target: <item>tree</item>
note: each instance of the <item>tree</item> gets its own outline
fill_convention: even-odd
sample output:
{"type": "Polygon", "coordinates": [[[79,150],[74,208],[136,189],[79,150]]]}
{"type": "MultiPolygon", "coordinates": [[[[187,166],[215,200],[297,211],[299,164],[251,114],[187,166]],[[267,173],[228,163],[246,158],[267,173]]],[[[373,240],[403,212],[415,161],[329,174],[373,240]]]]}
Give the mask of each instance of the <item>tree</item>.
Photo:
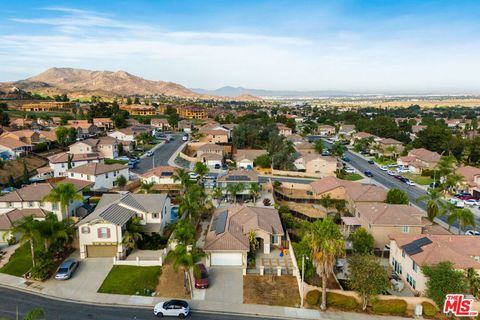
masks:
{"type": "Polygon", "coordinates": [[[70,144],[76,141],[77,137],[77,130],[74,128],[72,127],[68,129],[68,134],[67,143],[70,144]]]}
{"type": "Polygon", "coordinates": [[[14,222],[12,227],[10,231],[10,235],[20,234],[20,238],[19,240],[20,244],[29,243],[31,252],[32,262],[32,266],[35,266],[35,242],[38,241],[40,235],[37,227],[38,223],[32,216],[27,216],[23,218],[14,222]]]}
{"type": "Polygon", "coordinates": [[[349,281],[351,288],[361,296],[363,301],[361,309],[366,310],[369,300],[389,289],[390,285],[388,274],[384,267],[380,263],[379,259],[371,255],[354,255],[349,260],[349,281]]]}
{"type": "Polygon", "coordinates": [[[116,129],[126,128],[128,125],[125,115],[119,112],[113,118],[113,122],[116,129]]]}
{"type": "Polygon", "coordinates": [[[259,241],[256,236],[255,230],[251,229],[248,233],[249,245],[250,249],[249,253],[253,254],[254,255],[258,249],[259,249],[260,245],[259,241]]]}
{"type": "Polygon", "coordinates": [[[69,130],[66,128],[62,126],[59,126],[55,131],[56,137],[59,144],[65,147],[68,143],[68,136],[69,130]]]}
{"type": "Polygon", "coordinates": [[[443,305],[447,294],[463,294],[467,293],[468,287],[467,280],[463,272],[456,270],[452,262],[446,261],[430,266],[423,266],[422,269],[423,274],[428,278],[426,285],[426,296],[432,299],[440,309],[443,305]]]}
{"type": "Polygon", "coordinates": [[[189,218],[191,221],[193,217],[198,215],[199,212],[203,210],[204,200],[206,196],[203,188],[196,184],[195,184],[188,187],[187,191],[182,195],[178,197],[179,203],[179,213],[182,214],[187,210],[189,218]]]}
{"type": "Polygon", "coordinates": [[[474,268],[469,268],[465,271],[465,275],[468,283],[469,291],[474,297],[479,298],[480,296],[480,277],[477,272],[474,268]]]}
{"type": "Polygon", "coordinates": [[[268,154],[264,154],[259,156],[254,160],[254,166],[257,166],[263,168],[267,168],[271,167],[272,161],[271,156],[268,154]]]}
{"type": "Polygon", "coordinates": [[[29,173],[27,165],[25,160],[23,160],[23,175],[22,180],[24,184],[28,184],[29,182],[29,173]]]}
{"type": "Polygon", "coordinates": [[[124,175],[119,175],[115,182],[118,187],[123,190],[123,189],[126,185],[127,184],[127,180],[124,175]]]}
{"type": "Polygon", "coordinates": [[[212,190],[211,194],[212,198],[218,200],[222,198],[223,196],[223,192],[222,188],[218,187],[214,187],[212,190]]]}
{"type": "Polygon", "coordinates": [[[237,201],[237,195],[243,191],[245,190],[245,185],[242,183],[231,183],[233,184],[228,184],[226,190],[228,195],[229,194],[233,199],[235,204],[237,201]]]}
{"type": "Polygon", "coordinates": [[[152,193],[153,185],[154,187],[154,182],[147,182],[143,181],[140,187],[143,191],[144,189],[144,193],[152,193]]]}
{"type": "Polygon", "coordinates": [[[140,223],[141,219],[141,218],[137,216],[134,216],[127,222],[125,230],[123,231],[122,244],[124,244],[128,249],[132,249],[136,247],[137,242],[143,239],[143,237],[141,233],[142,229],[142,227],[140,223]]]}
{"type": "Polygon", "coordinates": [[[361,227],[349,235],[349,240],[352,241],[353,251],[361,255],[366,255],[373,254],[374,246],[374,238],[367,230],[361,227]]]}
{"type": "Polygon", "coordinates": [[[38,320],[45,319],[45,313],[43,309],[39,308],[36,308],[29,310],[25,315],[23,319],[24,320],[38,320]]]}
{"type": "Polygon", "coordinates": [[[401,190],[396,188],[395,188],[388,190],[387,197],[384,203],[393,204],[409,204],[409,200],[407,194],[401,190]]]}
{"type": "Polygon", "coordinates": [[[322,153],[324,149],[324,145],[322,140],[320,139],[316,141],[314,145],[314,148],[317,153],[322,153]]]}
{"type": "Polygon", "coordinates": [[[188,222],[184,219],[181,219],[175,228],[175,238],[178,242],[179,244],[184,245],[191,245],[195,243],[195,230],[193,226],[188,222]]]}
{"type": "Polygon", "coordinates": [[[439,216],[440,214],[439,202],[441,197],[441,193],[435,188],[432,188],[428,189],[427,194],[421,196],[416,199],[416,202],[420,202],[424,200],[428,200],[427,205],[427,216],[429,220],[429,221],[433,222],[435,218],[439,216]]]}
{"type": "Polygon", "coordinates": [[[454,188],[458,187],[463,180],[464,180],[463,176],[456,174],[448,174],[446,178],[443,184],[443,185],[445,189],[446,190],[451,193],[454,188]]]}
{"type": "Polygon", "coordinates": [[[249,195],[253,198],[253,202],[255,206],[256,205],[256,201],[259,196],[260,196],[261,188],[260,184],[258,183],[251,183],[249,186],[249,195]]]}
{"type": "Polygon", "coordinates": [[[132,104],[132,100],[129,96],[126,101],[127,106],[128,105],[131,105],[132,104]]]}
{"type": "Polygon", "coordinates": [[[454,170],[454,168],[456,161],[455,157],[452,155],[448,155],[450,156],[445,156],[441,157],[441,158],[437,164],[436,169],[437,172],[439,177],[443,177],[448,175],[452,173],[454,170]]]}
{"type": "Polygon", "coordinates": [[[413,142],[413,148],[425,148],[431,151],[437,152],[439,153],[444,151],[451,152],[453,139],[452,132],[447,127],[438,125],[432,125],[434,126],[429,126],[416,134],[417,138],[413,142]]]}
{"type": "Polygon", "coordinates": [[[333,156],[337,156],[339,157],[343,156],[344,152],[346,151],[346,147],[340,142],[337,141],[332,144],[332,150],[331,152],[333,156]]]}
{"type": "Polygon", "coordinates": [[[55,203],[60,203],[60,209],[63,216],[66,213],[68,205],[75,200],[82,201],[83,197],[78,193],[75,187],[72,183],[60,183],[50,190],[49,194],[46,195],[43,200],[44,201],[55,203]]]}
{"type": "Polygon", "coordinates": [[[207,166],[201,162],[197,162],[194,167],[193,170],[193,172],[197,174],[199,177],[199,181],[203,183],[204,178],[209,172],[209,170],[207,166]]]}
{"type": "Polygon", "coordinates": [[[470,225],[475,230],[477,226],[475,216],[469,209],[461,208],[463,209],[457,209],[452,212],[447,218],[447,221],[449,225],[449,227],[455,223],[456,222],[460,223],[459,224],[459,234],[465,231],[470,225]]]}
{"type": "Polygon", "coordinates": [[[0,126],[9,126],[10,122],[10,118],[7,112],[3,110],[0,110],[0,126]]]}
{"type": "Polygon", "coordinates": [[[73,241],[75,236],[74,223],[71,219],[64,219],[59,221],[56,215],[52,212],[48,213],[43,221],[37,221],[37,229],[41,238],[43,239],[45,252],[48,252],[52,247],[59,251],[70,245],[73,241]]]}
{"type": "Polygon", "coordinates": [[[148,144],[151,139],[151,137],[148,133],[144,132],[142,132],[137,136],[137,140],[139,144],[144,145],[148,144]]]}
{"type": "Polygon", "coordinates": [[[318,220],[311,224],[309,231],[305,235],[306,239],[312,251],[311,255],[312,261],[317,273],[322,279],[322,298],[321,309],[326,311],[327,279],[329,275],[333,274],[333,269],[337,258],[343,256],[345,253],[345,245],[343,237],[338,227],[331,218],[327,217],[322,220],[318,220]]]}
{"type": "Polygon", "coordinates": [[[175,171],[174,175],[172,177],[175,182],[180,182],[180,184],[182,188],[181,193],[184,194],[188,187],[192,182],[191,183],[190,177],[188,173],[185,169],[181,168],[177,168],[175,171]]]}

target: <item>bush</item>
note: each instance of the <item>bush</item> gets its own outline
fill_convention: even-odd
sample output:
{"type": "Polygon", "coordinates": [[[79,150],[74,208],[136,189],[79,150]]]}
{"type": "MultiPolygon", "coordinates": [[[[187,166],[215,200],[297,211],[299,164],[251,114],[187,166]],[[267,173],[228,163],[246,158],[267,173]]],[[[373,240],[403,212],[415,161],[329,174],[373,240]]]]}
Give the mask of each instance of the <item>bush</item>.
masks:
{"type": "Polygon", "coordinates": [[[327,306],[329,306],[344,310],[352,310],[357,309],[358,305],[358,304],[357,300],[353,297],[340,294],[331,292],[330,291],[327,295],[327,306]]]}
{"type": "Polygon", "coordinates": [[[138,241],[137,245],[138,249],[143,250],[157,250],[162,249],[166,247],[168,242],[168,237],[164,237],[159,234],[155,233],[151,235],[146,234],[142,233],[142,240],[138,241]]]}
{"type": "Polygon", "coordinates": [[[372,311],[375,313],[381,314],[400,315],[404,315],[406,311],[407,307],[407,304],[405,300],[397,299],[394,299],[390,300],[379,300],[375,302],[372,303],[372,311]]]}
{"type": "Polygon", "coordinates": [[[423,310],[423,316],[426,318],[434,318],[438,310],[437,309],[433,304],[427,302],[423,302],[422,304],[423,310]]]}
{"type": "Polygon", "coordinates": [[[319,290],[311,290],[313,291],[309,291],[306,296],[306,301],[310,306],[314,306],[318,305],[320,301],[321,293],[319,290]]]}
{"type": "Polygon", "coordinates": [[[49,253],[42,253],[37,256],[35,261],[35,265],[30,271],[31,277],[35,280],[42,281],[46,279],[53,273],[54,269],[54,265],[53,260],[50,255],[49,253]]]}
{"type": "Polygon", "coordinates": [[[46,142],[42,142],[40,143],[39,143],[33,146],[33,152],[38,152],[36,153],[46,151],[48,148],[48,144],[46,142]]]}
{"type": "Polygon", "coordinates": [[[434,170],[427,169],[423,169],[421,175],[421,176],[425,176],[432,177],[433,179],[434,174],[434,170]]]}

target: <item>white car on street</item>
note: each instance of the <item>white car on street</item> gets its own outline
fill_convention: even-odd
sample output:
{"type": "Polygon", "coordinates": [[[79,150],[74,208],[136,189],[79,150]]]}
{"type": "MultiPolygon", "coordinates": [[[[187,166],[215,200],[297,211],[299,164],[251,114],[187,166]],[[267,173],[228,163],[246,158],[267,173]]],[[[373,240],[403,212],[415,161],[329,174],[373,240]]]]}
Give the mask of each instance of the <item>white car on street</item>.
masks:
{"type": "Polygon", "coordinates": [[[388,170],[388,166],[384,165],[379,168],[383,171],[387,171],[388,170]]]}
{"type": "Polygon", "coordinates": [[[351,174],[355,173],[355,170],[352,168],[349,167],[345,169],[345,172],[349,174],[351,174]]]}
{"type": "Polygon", "coordinates": [[[464,208],[465,206],[465,202],[462,200],[455,198],[451,198],[450,201],[450,203],[454,204],[456,208],[464,208]]]}
{"type": "Polygon", "coordinates": [[[409,171],[409,169],[404,167],[400,167],[395,170],[399,173],[408,173],[409,171]]]}
{"type": "Polygon", "coordinates": [[[467,205],[472,206],[479,205],[479,201],[478,201],[474,199],[466,199],[468,200],[464,200],[464,203],[467,205]]]}
{"type": "Polygon", "coordinates": [[[478,231],[473,230],[469,230],[465,232],[465,235],[478,236],[480,236],[480,232],[478,231]]]}
{"type": "Polygon", "coordinates": [[[387,174],[391,176],[395,176],[397,174],[393,171],[389,170],[388,169],[387,174]]]}
{"type": "Polygon", "coordinates": [[[168,316],[173,316],[178,317],[182,319],[188,316],[189,312],[190,312],[190,308],[187,302],[182,300],[168,300],[170,301],[161,302],[155,305],[153,312],[155,316],[159,317],[168,316]]]}
{"type": "Polygon", "coordinates": [[[408,181],[407,179],[406,184],[410,186],[415,186],[416,185],[413,181],[409,180],[408,181]]]}

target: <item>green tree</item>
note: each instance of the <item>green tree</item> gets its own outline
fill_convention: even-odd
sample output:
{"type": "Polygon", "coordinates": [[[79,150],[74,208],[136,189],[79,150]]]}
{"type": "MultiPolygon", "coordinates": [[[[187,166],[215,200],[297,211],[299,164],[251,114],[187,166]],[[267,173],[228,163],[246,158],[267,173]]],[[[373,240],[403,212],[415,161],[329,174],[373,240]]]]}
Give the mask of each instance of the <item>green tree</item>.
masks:
{"type": "Polygon", "coordinates": [[[345,246],[344,239],[338,227],[331,218],[327,217],[325,219],[316,221],[312,223],[309,230],[305,236],[308,243],[311,249],[311,259],[317,273],[322,279],[322,298],[321,309],[326,311],[327,283],[327,278],[333,274],[333,269],[337,258],[345,255],[345,246]]]}
{"type": "Polygon", "coordinates": [[[339,157],[343,156],[344,152],[346,151],[346,147],[340,142],[337,141],[332,144],[332,150],[331,152],[333,156],[335,156],[339,157]]]}
{"type": "Polygon", "coordinates": [[[119,175],[116,180],[115,183],[122,191],[123,189],[126,185],[127,184],[127,180],[124,175],[119,175]]]}
{"type": "Polygon", "coordinates": [[[178,242],[180,244],[185,246],[189,245],[193,245],[195,242],[195,230],[193,226],[188,222],[184,219],[181,219],[177,224],[175,228],[175,238],[178,242]]]}
{"type": "Polygon", "coordinates": [[[474,268],[469,268],[465,271],[465,275],[468,283],[469,291],[474,297],[479,298],[480,296],[480,277],[477,272],[474,268]]]}
{"type": "Polygon", "coordinates": [[[226,190],[227,194],[229,194],[233,199],[235,204],[237,201],[237,195],[245,190],[245,185],[242,183],[233,183],[227,185],[226,190]]]}
{"type": "Polygon", "coordinates": [[[270,168],[272,163],[272,160],[270,155],[268,154],[263,154],[265,155],[261,155],[254,159],[254,166],[257,166],[263,168],[270,168]]]}
{"type": "Polygon", "coordinates": [[[14,235],[19,234],[20,236],[19,242],[22,244],[29,243],[31,252],[32,262],[32,266],[36,266],[35,255],[35,245],[38,240],[40,236],[38,228],[38,222],[31,216],[27,216],[23,218],[14,222],[9,234],[14,235]]]}
{"type": "Polygon", "coordinates": [[[124,114],[123,114],[119,112],[113,118],[113,122],[116,129],[126,128],[128,125],[127,119],[124,114]]]}
{"type": "Polygon", "coordinates": [[[470,225],[475,230],[477,226],[475,216],[469,209],[461,208],[463,209],[457,209],[452,212],[447,218],[447,221],[449,225],[449,227],[458,221],[459,225],[459,234],[465,231],[470,225]]]}
{"type": "Polygon", "coordinates": [[[68,129],[68,134],[67,143],[70,144],[75,142],[77,138],[77,130],[74,128],[72,127],[68,129]]]}
{"type": "Polygon", "coordinates": [[[467,280],[464,273],[461,271],[456,270],[452,262],[445,261],[431,266],[422,266],[422,272],[428,279],[426,283],[426,296],[432,299],[440,309],[443,305],[447,294],[465,294],[468,290],[467,280]]]}
{"type": "Polygon", "coordinates": [[[149,194],[147,193],[152,193],[154,184],[154,182],[147,182],[143,181],[140,187],[144,192],[144,193],[149,194]]]}
{"type": "Polygon", "coordinates": [[[11,125],[10,124],[10,118],[7,112],[3,110],[0,110],[0,126],[2,127],[11,125]]]}
{"type": "Polygon", "coordinates": [[[189,218],[191,220],[198,215],[199,212],[203,211],[204,201],[206,196],[203,188],[196,184],[195,184],[188,187],[187,192],[182,195],[178,196],[179,204],[179,213],[182,214],[187,210],[189,218]]]}
{"type": "Polygon", "coordinates": [[[64,147],[68,145],[68,140],[69,142],[68,136],[69,130],[66,128],[62,126],[59,126],[55,131],[57,142],[64,147]]]}
{"type": "Polygon", "coordinates": [[[249,229],[248,235],[250,251],[249,252],[254,255],[258,249],[259,249],[260,245],[259,241],[256,236],[255,230],[251,229],[250,231],[249,229]]]}
{"type": "Polygon", "coordinates": [[[317,153],[322,153],[324,149],[324,145],[322,139],[320,139],[316,141],[314,145],[314,148],[317,153]]]}
{"type": "Polygon", "coordinates": [[[136,139],[139,144],[143,145],[147,145],[151,139],[151,138],[150,134],[146,133],[147,132],[143,132],[139,134],[136,139]]]}
{"type": "Polygon", "coordinates": [[[126,101],[127,106],[128,105],[131,105],[132,104],[132,100],[131,97],[128,97],[126,101]]]}
{"type": "Polygon", "coordinates": [[[367,230],[361,227],[349,235],[349,239],[352,243],[353,251],[361,255],[366,255],[373,254],[374,246],[374,238],[367,230]]]}
{"type": "Polygon", "coordinates": [[[185,169],[181,168],[177,168],[175,171],[174,175],[172,177],[175,182],[180,182],[181,188],[181,194],[184,194],[186,191],[189,185],[191,185],[192,181],[191,183],[190,177],[188,173],[185,169]]]}
{"type": "Polygon", "coordinates": [[[218,187],[214,187],[212,190],[211,194],[212,198],[218,200],[222,198],[223,196],[223,192],[222,188],[218,187]]]}
{"type": "Polygon", "coordinates": [[[349,260],[349,281],[351,288],[361,296],[363,301],[361,309],[366,310],[368,303],[371,299],[387,290],[390,286],[388,274],[385,268],[381,264],[377,257],[370,255],[354,255],[349,260]]]}
{"type": "Polygon", "coordinates": [[[52,212],[48,213],[43,221],[38,221],[36,225],[38,231],[41,239],[43,239],[45,252],[46,252],[53,248],[57,251],[62,251],[71,245],[73,241],[75,236],[74,223],[71,219],[64,219],[59,221],[56,215],[52,212]]]}
{"type": "Polygon", "coordinates": [[[439,202],[441,198],[441,193],[435,188],[432,188],[428,189],[427,194],[421,196],[416,199],[416,202],[420,202],[424,200],[428,200],[427,205],[427,216],[429,220],[429,221],[433,222],[435,218],[439,216],[441,212],[439,205],[439,202]]]}
{"type": "Polygon", "coordinates": [[[393,188],[388,191],[387,196],[385,203],[392,204],[409,204],[409,200],[407,194],[401,190],[397,188],[393,188]]]}
{"type": "Polygon", "coordinates": [[[59,183],[44,197],[43,201],[55,203],[60,203],[60,209],[63,215],[66,213],[68,205],[75,200],[82,201],[83,197],[77,191],[75,187],[72,183],[59,183]]]}
{"type": "Polygon", "coordinates": [[[43,309],[39,308],[35,308],[28,311],[23,318],[23,320],[38,320],[45,319],[45,313],[43,309]]]}
{"type": "Polygon", "coordinates": [[[260,195],[261,191],[261,187],[259,183],[250,183],[249,186],[248,191],[249,189],[249,195],[252,197],[254,205],[256,205],[256,201],[257,199],[260,195]]]}
{"type": "Polygon", "coordinates": [[[141,218],[137,216],[134,216],[127,222],[125,230],[123,231],[122,244],[123,244],[129,249],[134,249],[136,246],[137,242],[143,239],[143,237],[141,233],[142,229],[142,227],[140,223],[141,219],[141,218]]]}
{"type": "Polygon", "coordinates": [[[199,182],[203,183],[204,179],[204,178],[209,172],[209,170],[207,166],[201,162],[197,162],[194,167],[193,170],[194,174],[195,172],[199,177],[199,182]]]}

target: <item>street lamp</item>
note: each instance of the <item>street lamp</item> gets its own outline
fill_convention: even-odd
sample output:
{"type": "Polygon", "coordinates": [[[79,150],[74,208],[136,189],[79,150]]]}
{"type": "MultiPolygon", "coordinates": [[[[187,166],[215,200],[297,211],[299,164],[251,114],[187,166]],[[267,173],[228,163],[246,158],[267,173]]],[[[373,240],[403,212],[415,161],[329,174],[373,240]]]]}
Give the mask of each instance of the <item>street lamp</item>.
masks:
{"type": "Polygon", "coordinates": [[[304,263],[305,257],[308,261],[309,259],[309,257],[304,254],[302,254],[302,268],[301,285],[301,308],[303,308],[304,302],[304,267],[305,261],[304,263]]]}

